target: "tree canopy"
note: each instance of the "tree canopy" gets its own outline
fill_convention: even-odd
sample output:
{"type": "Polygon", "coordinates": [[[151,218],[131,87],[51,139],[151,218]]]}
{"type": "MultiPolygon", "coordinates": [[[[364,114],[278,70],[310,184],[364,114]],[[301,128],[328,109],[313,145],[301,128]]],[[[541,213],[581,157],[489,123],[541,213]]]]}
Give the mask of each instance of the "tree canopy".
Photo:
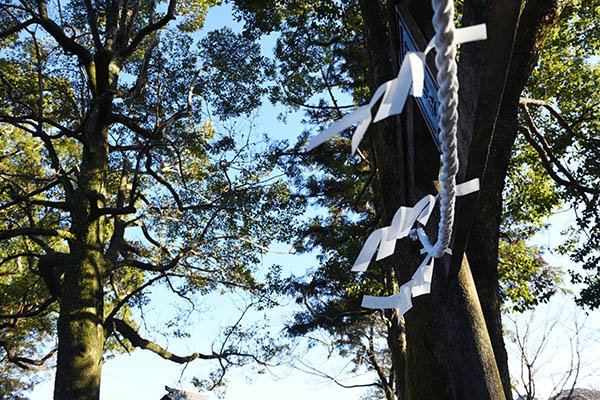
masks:
{"type": "MultiPolygon", "coordinates": [[[[172,2],[113,2],[11,1],[0,4],[0,112],[1,148],[0,165],[1,349],[3,370],[34,371],[49,361],[56,366],[55,399],[98,399],[101,363],[106,352],[143,348],[180,364],[196,359],[217,359],[223,366],[258,359],[261,349],[238,349],[233,342],[224,343],[221,351],[178,355],[140,335],[138,324],[153,285],[162,285],[184,299],[216,291],[247,291],[262,308],[271,304],[263,284],[253,276],[258,261],[271,242],[288,240],[302,204],[285,182],[279,181],[271,155],[275,147],[253,132],[239,130],[226,119],[250,114],[260,103],[269,66],[258,45],[228,30],[212,33],[195,44],[193,33],[200,29],[211,1],[172,2]]],[[[20,397],[18,374],[2,374],[2,396],[20,397]]]]}

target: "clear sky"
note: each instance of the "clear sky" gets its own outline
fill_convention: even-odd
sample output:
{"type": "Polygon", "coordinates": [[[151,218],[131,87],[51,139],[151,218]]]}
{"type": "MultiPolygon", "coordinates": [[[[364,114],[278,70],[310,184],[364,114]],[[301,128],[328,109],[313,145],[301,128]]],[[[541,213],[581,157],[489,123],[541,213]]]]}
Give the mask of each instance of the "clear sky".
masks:
{"type": "MultiPolygon", "coordinates": [[[[184,367],[162,359],[150,352],[141,350],[128,355],[118,356],[106,362],[103,369],[101,396],[102,400],[137,399],[159,400],[165,393],[164,385],[195,392],[190,382],[191,377],[205,374],[214,366],[202,361],[196,361],[184,367]]],[[[260,374],[252,369],[233,370],[227,377],[229,383],[225,400],[247,399],[254,400],[359,399],[364,389],[343,389],[330,381],[295,370],[281,367],[260,374]]],[[[551,319],[561,317],[562,322],[551,329],[551,337],[545,345],[544,357],[540,358],[537,371],[540,399],[547,398],[569,364],[572,352],[569,346],[569,337],[573,337],[573,320],[583,321],[585,316],[583,311],[573,306],[568,295],[556,298],[536,311],[531,330],[530,348],[535,349],[536,341],[551,319]]],[[[185,354],[197,351],[208,353],[220,327],[238,316],[236,307],[241,305],[242,299],[231,296],[212,295],[199,300],[198,309],[188,320],[191,337],[182,339],[169,339],[169,350],[185,354]]],[[[259,133],[265,132],[278,139],[284,138],[293,142],[302,130],[302,113],[288,114],[285,125],[275,117],[283,110],[266,105],[256,113],[255,128],[259,133]]],[[[600,320],[597,312],[587,317],[581,339],[586,341],[581,353],[586,363],[586,374],[585,386],[600,388],[597,356],[600,352],[600,344],[596,338],[600,335],[600,320]]],[[[314,349],[305,356],[307,361],[317,368],[352,383],[368,382],[371,377],[360,375],[353,377],[348,372],[352,367],[348,360],[329,356],[324,350],[314,349]]],[[[314,263],[314,256],[270,255],[263,260],[265,268],[274,262],[283,265],[287,273],[302,274],[306,267],[314,263]]],[[[147,319],[158,326],[170,316],[169,297],[156,292],[153,309],[147,319]]],[[[206,21],[206,31],[224,26],[240,27],[232,19],[226,6],[210,11],[206,21]]],[[[555,228],[537,235],[536,244],[552,244],[559,240],[561,225],[568,222],[569,215],[564,214],[553,220],[555,228]]],[[[275,332],[292,315],[294,304],[277,309],[271,317],[275,332]]],[[[53,382],[49,381],[37,386],[31,395],[31,400],[46,400],[52,398],[53,382]]],[[[519,377],[520,353],[516,344],[507,341],[511,363],[511,373],[519,377]]],[[[565,270],[572,267],[567,259],[549,255],[550,264],[562,266],[565,270]]],[[[521,329],[531,320],[529,314],[511,316],[521,329]]],[[[267,55],[273,44],[273,36],[263,42],[263,50],[267,55]]],[[[507,329],[512,330],[510,322],[507,329]]]]}
{"type": "MultiPolygon", "coordinates": [[[[563,287],[568,290],[565,294],[555,294],[547,304],[541,304],[534,310],[520,314],[516,313],[503,316],[503,321],[508,334],[505,338],[509,361],[509,366],[514,385],[521,386],[521,378],[527,376],[527,369],[522,369],[522,353],[534,365],[532,369],[536,384],[536,398],[544,400],[557,393],[561,388],[570,389],[575,377],[576,367],[579,362],[579,373],[577,377],[577,387],[600,390],[600,313],[596,310],[589,313],[574,304],[573,297],[578,289],[568,282],[569,278],[565,276],[566,281],[563,287]],[[520,348],[518,342],[514,341],[517,330],[525,352],[520,348]],[[568,376],[570,369],[575,373],[568,376]]],[[[575,214],[570,210],[557,213],[548,220],[549,228],[538,233],[533,239],[532,245],[539,246],[543,249],[552,249],[564,241],[562,231],[575,223],[575,214]]],[[[569,270],[581,270],[567,257],[546,251],[543,259],[551,266],[560,267],[565,273],[569,270]]]]}

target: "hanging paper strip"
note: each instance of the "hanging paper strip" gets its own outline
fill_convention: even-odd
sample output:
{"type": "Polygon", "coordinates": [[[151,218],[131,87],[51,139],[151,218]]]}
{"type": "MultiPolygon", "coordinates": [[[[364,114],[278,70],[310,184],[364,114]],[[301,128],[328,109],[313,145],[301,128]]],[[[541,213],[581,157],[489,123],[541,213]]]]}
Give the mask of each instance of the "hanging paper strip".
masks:
{"type": "MultiPolygon", "coordinates": [[[[379,251],[376,258],[378,260],[393,254],[396,240],[408,236],[416,221],[425,227],[437,198],[437,197],[429,195],[424,197],[413,207],[400,207],[394,218],[398,217],[401,222],[402,229],[394,228],[394,219],[391,226],[377,229],[367,239],[351,271],[365,271],[379,246],[379,251]],[[390,232],[399,232],[396,237],[390,232]],[[376,233],[378,231],[386,234],[376,233]]],[[[423,249],[421,252],[427,255],[410,280],[401,286],[398,294],[386,297],[364,296],[362,306],[366,308],[379,309],[398,309],[398,315],[402,315],[412,307],[411,298],[430,293],[433,270],[434,258],[423,249]],[[406,292],[411,293],[407,300],[406,292]]],[[[475,179],[456,186],[456,196],[464,196],[479,190],[479,180],[475,179]]],[[[423,245],[426,235],[425,230],[420,227],[415,229],[419,239],[423,245]]]]}
{"type": "MultiPolygon", "coordinates": [[[[374,309],[397,309],[401,316],[412,307],[412,297],[430,293],[433,272],[434,258],[444,253],[451,253],[449,249],[441,250],[431,244],[423,228],[427,223],[439,196],[427,195],[412,207],[400,207],[395,214],[390,225],[375,230],[367,238],[352,268],[355,272],[366,271],[376,252],[376,261],[394,254],[396,241],[408,236],[411,232],[415,232],[423,247],[421,253],[427,255],[410,280],[401,286],[397,294],[384,297],[364,296],[362,307],[374,309]]],[[[342,131],[358,124],[352,136],[352,155],[356,151],[370,123],[379,121],[402,112],[409,94],[420,98],[423,92],[426,54],[434,48],[433,39],[423,52],[407,52],[397,77],[381,85],[376,91],[368,104],[360,107],[337,121],[309,140],[307,149],[311,150],[342,131]],[[372,116],[372,108],[381,98],[381,103],[374,118],[372,116]]],[[[454,44],[458,44],[487,39],[485,24],[454,30],[454,44]]],[[[454,186],[454,176],[450,176],[455,196],[463,196],[479,190],[479,180],[477,179],[454,186]]],[[[442,196],[447,196],[448,191],[447,187],[442,192],[442,196]]],[[[441,182],[443,187],[447,182],[441,182]]],[[[444,197],[442,202],[448,200],[444,197]]],[[[448,177],[442,172],[442,176],[448,177]]]]}
{"type": "MultiPolygon", "coordinates": [[[[354,154],[368,127],[372,121],[371,109],[383,95],[384,97],[373,122],[379,121],[387,117],[401,113],[411,88],[413,96],[418,97],[422,96],[424,81],[424,70],[425,56],[433,47],[431,41],[424,52],[408,52],[403,61],[397,78],[386,82],[378,88],[368,104],[360,107],[333,123],[317,135],[311,138],[307,146],[307,150],[311,150],[348,128],[357,124],[359,124],[352,137],[352,154],[354,154]]],[[[455,33],[455,43],[459,44],[486,39],[486,33],[485,24],[457,29],[455,33]]]]}
{"type": "MultiPolygon", "coordinates": [[[[416,222],[424,226],[426,225],[436,201],[437,196],[428,195],[424,197],[413,207],[400,207],[393,218],[391,226],[380,228],[371,233],[364,244],[352,268],[353,272],[361,272],[366,270],[376,252],[377,252],[376,260],[380,260],[394,253],[395,245],[397,240],[408,236],[413,227],[416,222]]],[[[464,196],[479,190],[479,180],[475,179],[456,186],[456,196],[464,196]]]]}

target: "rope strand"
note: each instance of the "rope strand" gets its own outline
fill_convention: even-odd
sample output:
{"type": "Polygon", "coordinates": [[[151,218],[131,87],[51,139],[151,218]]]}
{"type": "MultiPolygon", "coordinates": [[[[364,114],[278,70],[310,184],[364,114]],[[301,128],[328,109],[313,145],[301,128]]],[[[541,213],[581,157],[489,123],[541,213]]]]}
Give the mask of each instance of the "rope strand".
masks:
{"type": "Polygon", "coordinates": [[[453,0],[432,0],[434,15],[432,20],[435,31],[435,35],[433,40],[436,51],[435,63],[438,70],[437,79],[439,87],[438,92],[439,105],[438,112],[440,117],[438,138],[441,144],[441,160],[442,166],[439,177],[440,187],[440,220],[438,228],[438,237],[436,243],[432,245],[424,234],[420,239],[426,252],[436,258],[440,257],[447,251],[451,238],[454,219],[456,187],[456,176],[458,169],[457,141],[456,137],[458,116],[458,86],[456,56],[456,48],[454,44],[454,7],[453,0]]]}

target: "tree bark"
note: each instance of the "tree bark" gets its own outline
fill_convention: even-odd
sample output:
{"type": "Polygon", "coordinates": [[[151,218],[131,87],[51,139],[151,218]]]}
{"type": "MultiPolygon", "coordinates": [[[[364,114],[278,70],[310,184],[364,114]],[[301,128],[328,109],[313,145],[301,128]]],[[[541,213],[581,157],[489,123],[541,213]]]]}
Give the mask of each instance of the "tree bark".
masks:
{"type": "Polygon", "coordinates": [[[70,244],[71,258],[73,262],[65,266],[65,271],[58,323],[58,352],[54,400],[98,400],[100,392],[100,382],[105,336],[103,325],[104,311],[104,295],[103,290],[105,269],[104,246],[109,235],[106,218],[98,213],[98,209],[104,207],[108,167],[108,129],[117,78],[114,67],[110,71],[113,60],[109,52],[98,51],[88,71],[93,70],[88,77],[94,93],[93,106],[84,119],[81,141],[83,148],[77,187],[72,199],[71,230],[75,238],[70,244]]]}
{"type": "Polygon", "coordinates": [[[505,348],[500,308],[498,265],[498,247],[502,214],[502,195],[513,145],[517,135],[517,110],[519,98],[536,63],[540,49],[550,29],[557,19],[563,4],[559,1],[536,0],[527,2],[519,18],[515,43],[508,69],[508,77],[503,93],[499,114],[494,125],[490,147],[472,228],[467,247],[467,256],[472,269],[475,282],[501,376],[506,397],[512,398],[507,356],[505,348]]]}
{"type": "MultiPolygon", "coordinates": [[[[406,399],[444,398],[497,399],[510,398],[510,383],[502,334],[499,306],[497,299],[498,283],[495,267],[488,275],[476,271],[488,326],[492,328],[492,341],[490,339],[469,266],[462,256],[468,235],[458,240],[462,248],[451,269],[449,256],[436,263],[432,297],[415,299],[413,309],[405,316],[408,348],[407,359],[406,399]]],[[[468,45],[461,49],[461,65],[460,69],[461,99],[459,130],[461,169],[459,182],[481,176],[488,159],[488,151],[501,108],[512,56],[521,2],[516,0],[497,1],[466,1],[463,22],[465,26],[486,22],[489,38],[487,42],[468,45]]],[[[415,192],[431,192],[431,157],[422,157],[411,149],[416,139],[409,137],[415,122],[397,118],[385,121],[371,130],[371,143],[378,170],[383,223],[387,222],[397,207],[416,200],[415,192]],[[401,129],[402,124],[408,125],[408,129],[401,129]]],[[[369,55],[371,84],[373,89],[396,74],[398,44],[394,35],[393,2],[361,2],[365,26],[365,33],[369,55]],[[385,68],[386,63],[391,63],[392,67],[385,68]]],[[[401,284],[419,262],[408,244],[397,251],[396,272],[401,284]]],[[[432,33],[428,26],[429,6],[418,2],[406,1],[409,7],[426,32],[432,33]]],[[[497,258],[497,238],[496,251],[488,246],[484,252],[487,259],[497,258]]],[[[522,72],[525,77],[529,76],[530,69],[522,72]]],[[[457,221],[464,221],[464,216],[458,215],[457,221]]],[[[510,144],[506,152],[510,155],[510,144]]]]}

